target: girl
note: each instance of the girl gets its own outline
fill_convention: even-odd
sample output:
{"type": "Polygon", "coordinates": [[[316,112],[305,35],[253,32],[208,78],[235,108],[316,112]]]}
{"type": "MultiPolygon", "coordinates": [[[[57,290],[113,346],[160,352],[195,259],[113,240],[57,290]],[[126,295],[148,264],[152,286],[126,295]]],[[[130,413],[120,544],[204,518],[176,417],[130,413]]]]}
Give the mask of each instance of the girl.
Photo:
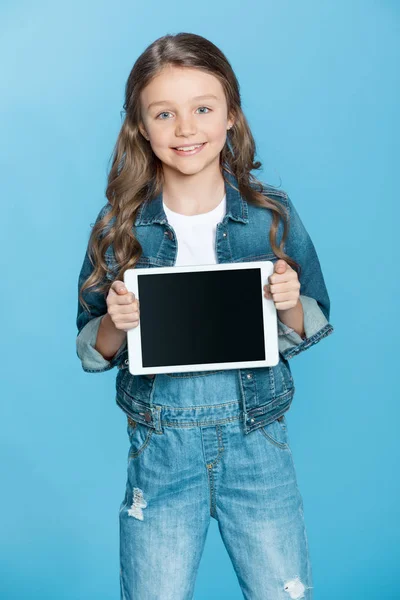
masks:
{"type": "MultiPolygon", "coordinates": [[[[92,231],[79,278],[77,353],[86,372],[100,372],[118,366],[116,401],[126,414],[130,444],[125,495],[120,507],[120,598],[128,600],[187,600],[193,597],[196,576],[211,517],[215,518],[245,598],[253,600],[311,599],[313,585],[301,496],[297,483],[285,416],[293,398],[294,386],[288,360],[334,331],[329,321],[330,303],[316,251],[288,194],[260,182],[250,172],[262,166],[254,161],[255,143],[241,107],[239,84],[226,57],[214,44],[198,35],[181,33],[162,37],[150,45],[137,60],[126,83],[125,116],[115,148],[106,194],[108,201],[99,214],[92,231]],[[275,268],[263,293],[277,308],[280,360],[275,367],[132,376],[129,372],[126,333],[140,322],[140,302],[124,288],[123,275],[127,268],[272,260],[275,268]]],[[[246,314],[240,314],[231,327],[245,326],[246,314]]]]}

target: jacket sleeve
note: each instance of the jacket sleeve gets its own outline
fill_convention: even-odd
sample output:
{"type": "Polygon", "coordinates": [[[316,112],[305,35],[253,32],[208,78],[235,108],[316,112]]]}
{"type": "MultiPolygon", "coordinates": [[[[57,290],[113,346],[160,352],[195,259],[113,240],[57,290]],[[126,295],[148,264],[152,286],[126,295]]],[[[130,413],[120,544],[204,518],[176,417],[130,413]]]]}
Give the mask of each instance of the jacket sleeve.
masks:
{"type": "MultiPolygon", "coordinates": [[[[91,288],[85,290],[83,296],[89,307],[89,313],[85,310],[79,299],[79,291],[83,283],[93,271],[93,266],[89,258],[89,247],[87,247],[85,255],[78,279],[78,307],[77,311],[76,324],[78,332],[76,340],[76,352],[81,361],[83,370],[87,372],[104,372],[122,363],[127,345],[126,339],[112,359],[108,361],[95,349],[95,345],[98,331],[102,317],[107,313],[107,307],[105,295],[98,292],[94,292],[91,288]]],[[[107,204],[100,212],[96,220],[96,222],[104,215],[107,208],[107,204]]]]}
{"type": "Polygon", "coordinates": [[[289,217],[289,231],[285,246],[285,252],[301,266],[300,283],[300,301],[303,307],[304,319],[305,339],[292,329],[288,327],[278,319],[278,345],[279,351],[285,359],[289,359],[312,346],[335,330],[329,322],[330,310],[330,301],[316,250],[310,237],[299,215],[290,198],[286,196],[285,202],[289,217]]]}

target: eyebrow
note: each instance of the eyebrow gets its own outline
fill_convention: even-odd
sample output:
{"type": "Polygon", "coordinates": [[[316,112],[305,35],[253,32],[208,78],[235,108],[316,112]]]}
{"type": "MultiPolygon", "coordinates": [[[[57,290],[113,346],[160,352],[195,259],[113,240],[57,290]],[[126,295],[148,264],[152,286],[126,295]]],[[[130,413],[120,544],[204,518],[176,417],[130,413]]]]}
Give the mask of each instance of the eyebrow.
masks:
{"type": "MultiPolygon", "coordinates": [[[[218,100],[218,97],[213,94],[206,94],[208,95],[203,95],[197,96],[192,98],[192,100],[198,100],[202,99],[211,98],[217,100],[218,100]]],[[[149,104],[147,108],[149,109],[154,106],[158,105],[169,104],[173,104],[173,102],[164,100],[163,101],[159,101],[155,102],[149,104]]]]}

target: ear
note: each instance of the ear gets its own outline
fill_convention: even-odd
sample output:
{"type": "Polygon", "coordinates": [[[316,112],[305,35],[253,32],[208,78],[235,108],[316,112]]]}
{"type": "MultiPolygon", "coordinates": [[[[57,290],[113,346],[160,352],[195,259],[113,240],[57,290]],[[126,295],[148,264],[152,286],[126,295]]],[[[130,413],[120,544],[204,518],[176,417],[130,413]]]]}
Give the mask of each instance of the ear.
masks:
{"type": "Polygon", "coordinates": [[[142,123],[141,122],[138,126],[140,132],[144,138],[148,141],[149,139],[146,131],[142,123]]]}
{"type": "Polygon", "coordinates": [[[227,127],[227,129],[231,129],[235,123],[235,120],[233,116],[231,115],[228,120],[227,127]]]}

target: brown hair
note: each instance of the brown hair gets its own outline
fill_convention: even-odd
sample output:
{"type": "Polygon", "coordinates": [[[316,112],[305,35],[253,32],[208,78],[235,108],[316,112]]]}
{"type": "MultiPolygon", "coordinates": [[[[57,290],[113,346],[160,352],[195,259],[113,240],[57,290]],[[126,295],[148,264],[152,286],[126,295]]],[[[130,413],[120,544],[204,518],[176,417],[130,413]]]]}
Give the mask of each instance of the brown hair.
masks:
{"type": "Polygon", "coordinates": [[[196,68],[207,72],[218,78],[225,92],[229,115],[234,117],[235,123],[227,133],[227,141],[220,154],[220,166],[223,177],[225,171],[234,175],[238,183],[238,191],[249,204],[271,209],[273,218],[269,234],[270,244],[276,256],[285,260],[296,270],[300,271],[300,265],[284,253],[283,248],[288,232],[286,209],[282,203],[263,194],[263,184],[249,172],[253,169],[260,169],[262,163],[254,160],[256,145],[249,126],[241,107],[240,87],[231,65],[220,49],[204,37],[190,33],[181,32],[175,35],[168,34],[155,40],[137,59],[126,82],[124,107],[125,115],[113,152],[106,193],[111,209],[93,225],[88,245],[89,257],[95,269],[81,286],[79,300],[89,310],[83,298],[83,291],[91,287],[106,294],[112,282],[106,277],[109,272],[105,258],[106,249],[112,245],[119,270],[115,278],[123,281],[123,275],[126,270],[134,267],[142,253],[142,248],[133,231],[137,211],[145,200],[150,200],[161,192],[163,183],[162,164],[140,132],[139,125],[141,121],[140,102],[140,93],[160,71],[168,66],[196,68]],[[283,235],[278,247],[276,240],[280,217],[283,219],[283,235]]]}

